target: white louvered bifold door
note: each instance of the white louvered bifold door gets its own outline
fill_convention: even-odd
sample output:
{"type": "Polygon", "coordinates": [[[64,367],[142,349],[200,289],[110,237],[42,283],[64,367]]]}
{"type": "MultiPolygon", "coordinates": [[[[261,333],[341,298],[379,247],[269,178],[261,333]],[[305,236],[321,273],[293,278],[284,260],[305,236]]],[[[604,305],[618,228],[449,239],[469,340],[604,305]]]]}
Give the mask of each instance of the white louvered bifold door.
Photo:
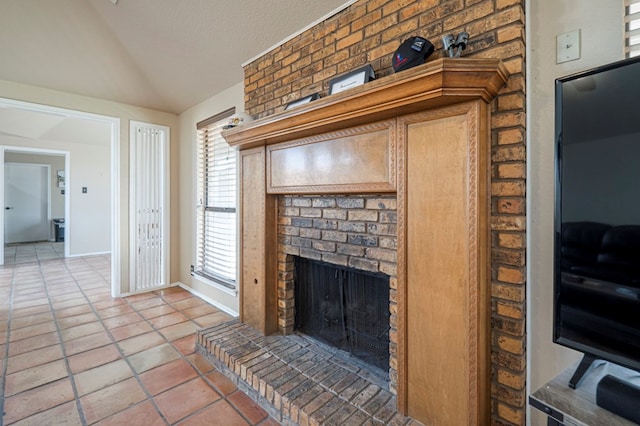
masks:
{"type": "Polygon", "coordinates": [[[165,287],[169,284],[167,271],[168,261],[168,183],[169,167],[168,162],[169,128],[138,122],[131,122],[130,200],[131,204],[131,252],[130,291],[133,293],[165,287]]]}
{"type": "Polygon", "coordinates": [[[640,55],[640,0],[625,0],[625,57],[634,57],[640,55]]]}

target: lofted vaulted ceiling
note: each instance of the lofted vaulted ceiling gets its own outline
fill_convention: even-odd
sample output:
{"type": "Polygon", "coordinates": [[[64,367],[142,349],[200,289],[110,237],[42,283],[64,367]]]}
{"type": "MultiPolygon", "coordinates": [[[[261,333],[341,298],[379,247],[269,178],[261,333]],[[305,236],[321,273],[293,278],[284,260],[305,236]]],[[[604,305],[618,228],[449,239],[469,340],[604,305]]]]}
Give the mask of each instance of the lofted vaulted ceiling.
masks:
{"type": "Polygon", "coordinates": [[[0,79],[175,113],[180,113],[206,99],[243,80],[242,64],[289,36],[345,4],[345,0],[0,0],[0,79]]]}

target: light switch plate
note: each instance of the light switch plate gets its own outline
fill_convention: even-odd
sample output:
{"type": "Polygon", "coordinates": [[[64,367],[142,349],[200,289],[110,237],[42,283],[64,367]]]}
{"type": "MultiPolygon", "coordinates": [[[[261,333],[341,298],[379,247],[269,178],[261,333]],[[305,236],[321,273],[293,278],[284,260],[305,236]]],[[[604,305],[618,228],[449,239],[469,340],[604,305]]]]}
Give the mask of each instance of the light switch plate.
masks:
{"type": "Polygon", "coordinates": [[[569,61],[580,59],[580,30],[575,30],[573,31],[558,35],[556,38],[557,42],[557,63],[560,64],[569,61]]]}

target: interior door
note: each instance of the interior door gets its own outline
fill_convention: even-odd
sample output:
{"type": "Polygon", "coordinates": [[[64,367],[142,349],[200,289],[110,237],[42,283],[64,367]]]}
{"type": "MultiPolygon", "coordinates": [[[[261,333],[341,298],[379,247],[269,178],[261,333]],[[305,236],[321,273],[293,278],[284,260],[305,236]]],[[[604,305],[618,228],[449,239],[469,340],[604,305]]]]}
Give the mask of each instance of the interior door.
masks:
{"type": "Polygon", "coordinates": [[[14,163],[5,163],[5,243],[47,241],[50,237],[49,212],[49,166],[45,165],[14,163]]]}

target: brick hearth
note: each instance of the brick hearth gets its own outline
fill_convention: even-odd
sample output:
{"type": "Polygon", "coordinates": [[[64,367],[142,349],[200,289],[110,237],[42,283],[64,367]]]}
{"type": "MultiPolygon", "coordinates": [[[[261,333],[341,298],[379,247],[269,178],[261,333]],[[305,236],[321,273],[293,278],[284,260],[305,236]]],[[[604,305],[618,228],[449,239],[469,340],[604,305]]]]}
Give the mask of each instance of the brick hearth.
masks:
{"type": "Polygon", "coordinates": [[[249,326],[234,320],[214,327],[198,330],[196,343],[198,351],[237,385],[269,412],[272,417],[285,425],[352,424],[418,425],[418,423],[397,413],[395,396],[389,391],[386,381],[367,366],[342,352],[316,343],[297,335],[283,335],[264,336],[249,326]]]}

